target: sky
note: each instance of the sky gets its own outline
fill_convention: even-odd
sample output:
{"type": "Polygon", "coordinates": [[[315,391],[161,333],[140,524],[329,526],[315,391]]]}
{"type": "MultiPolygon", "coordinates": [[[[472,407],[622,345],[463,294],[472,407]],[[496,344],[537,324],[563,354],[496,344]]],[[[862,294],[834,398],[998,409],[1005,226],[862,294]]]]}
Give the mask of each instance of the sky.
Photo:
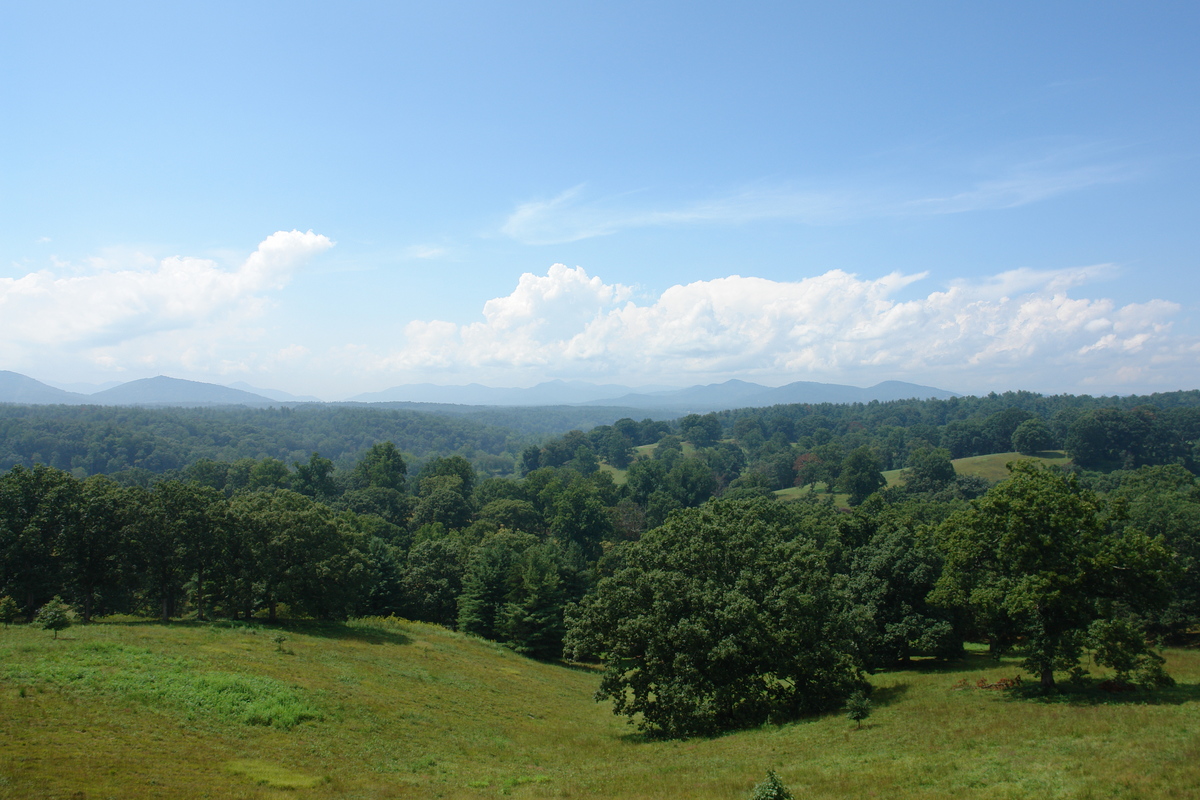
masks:
{"type": "Polygon", "coordinates": [[[0,368],[52,383],[107,383],[162,375],[225,384],[237,382],[333,400],[410,383],[530,386],[548,379],[681,387],[736,378],[774,386],[801,380],[866,386],[895,379],[972,394],[1021,389],[1049,393],[1127,394],[1200,388],[1200,8],[1187,2],[833,3],[630,2],[74,3],[0,2],[0,368]]]}

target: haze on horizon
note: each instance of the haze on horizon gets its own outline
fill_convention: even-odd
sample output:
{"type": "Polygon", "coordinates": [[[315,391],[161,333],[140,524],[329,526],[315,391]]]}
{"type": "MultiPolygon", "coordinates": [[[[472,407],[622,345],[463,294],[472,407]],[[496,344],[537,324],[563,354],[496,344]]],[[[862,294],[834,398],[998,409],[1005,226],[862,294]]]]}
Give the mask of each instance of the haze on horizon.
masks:
{"type": "Polygon", "coordinates": [[[894,379],[966,393],[1026,389],[1049,393],[1131,394],[1200,387],[1200,212],[1200,66],[1194,56],[1200,7],[1071,2],[990,7],[933,2],[802,7],[792,4],[612,3],[589,9],[534,2],[505,6],[451,2],[425,8],[369,1],[349,7],[270,2],[179,7],[148,3],[9,7],[0,53],[5,121],[0,137],[0,368],[59,383],[126,381],[160,374],[338,399],[408,383],[530,386],[549,379],[683,386],[741,379],[771,386],[803,380],[864,386],[894,379]]]}

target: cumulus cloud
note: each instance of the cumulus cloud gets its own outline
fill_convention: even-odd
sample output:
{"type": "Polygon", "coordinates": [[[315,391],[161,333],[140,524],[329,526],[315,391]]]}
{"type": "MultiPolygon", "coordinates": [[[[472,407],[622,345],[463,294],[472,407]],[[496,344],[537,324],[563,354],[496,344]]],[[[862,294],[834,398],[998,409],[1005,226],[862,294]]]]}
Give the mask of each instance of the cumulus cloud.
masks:
{"type": "Polygon", "coordinates": [[[271,233],[237,269],[227,270],[209,259],[175,256],[156,261],[134,258],[131,267],[96,262],[79,271],[56,265],[56,271],[43,270],[15,278],[0,278],[0,338],[9,354],[43,347],[94,347],[115,345],[152,334],[190,328],[232,315],[247,318],[260,310],[266,293],[284,287],[297,267],[309,257],[334,245],[326,236],[293,230],[271,233]]]}
{"type": "Polygon", "coordinates": [[[1144,381],[1147,368],[1181,362],[1186,344],[1170,337],[1171,320],[1181,308],[1165,299],[1119,306],[1109,299],[1074,297],[1068,291],[1111,271],[1107,266],[1049,271],[1017,270],[974,282],[963,281],[914,299],[898,300],[899,293],[927,276],[896,273],[869,280],[837,269],[789,283],[739,275],[673,286],[654,299],[637,300],[629,286],[607,284],[582,269],[556,264],[543,276],[524,274],[512,294],[486,302],[482,321],[461,325],[443,321],[414,321],[406,327],[406,346],[375,363],[378,368],[409,371],[531,369],[547,375],[699,380],[736,374],[777,380],[826,380],[842,382],[857,374],[870,379],[942,380],[954,388],[991,376],[1011,386],[1056,386],[1070,373],[1077,382],[1103,373],[1121,381],[1135,374],[1144,381]]]}

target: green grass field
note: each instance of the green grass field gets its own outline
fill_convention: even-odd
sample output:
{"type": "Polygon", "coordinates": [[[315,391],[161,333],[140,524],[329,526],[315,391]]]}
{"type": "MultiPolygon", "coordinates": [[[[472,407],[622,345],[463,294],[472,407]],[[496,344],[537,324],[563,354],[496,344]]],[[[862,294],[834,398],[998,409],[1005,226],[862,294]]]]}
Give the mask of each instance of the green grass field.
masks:
{"type": "MultiPolygon", "coordinates": [[[[952,462],[957,474],[983,477],[992,482],[1003,480],[1009,476],[1007,464],[1017,461],[1034,460],[1047,465],[1068,466],[1072,463],[1070,458],[1060,451],[1049,451],[1033,455],[1025,455],[1015,452],[1009,452],[957,459],[952,462]]],[[[815,486],[795,487],[777,490],[774,494],[784,500],[795,499],[813,492],[823,494],[827,491],[825,483],[819,483],[815,486]]],[[[882,472],[888,487],[902,484],[902,468],[882,472]]],[[[834,504],[843,508],[848,508],[848,494],[834,493],[833,498],[834,504]]]]}
{"type": "Polygon", "coordinates": [[[993,482],[1006,479],[1009,474],[1006,464],[1016,461],[1034,460],[1046,465],[1069,466],[1073,461],[1062,451],[1048,451],[1034,455],[1026,455],[1015,452],[1001,453],[957,459],[952,462],[958,474],[979,476],[993,482]]]}
{"type": "Polygon", "coordinates": [[[402,797],[745,798],[771,767],[799,798],[1183,798],[1200,796],[1200,653],[1180,650],[1167,653],[1178,687],[1155,694],[1080,694],[1042,700],[954,685],[1014,676],[1016,662],[995,663],[978,651],[959,664],[875,675],[875,711],[860,731],[841,714],[707,739],[649,742],[591,698],[599,679],[593,670],[528,661],[497,646],[429,625],[396,621],[361,621],[347,625],[306,623],[260,629],[200,623],[161,624],[126,621],[72,627],[55,640],[45,631],[22,625],[0,630],[0,798],[381,798],[402,797]]]}

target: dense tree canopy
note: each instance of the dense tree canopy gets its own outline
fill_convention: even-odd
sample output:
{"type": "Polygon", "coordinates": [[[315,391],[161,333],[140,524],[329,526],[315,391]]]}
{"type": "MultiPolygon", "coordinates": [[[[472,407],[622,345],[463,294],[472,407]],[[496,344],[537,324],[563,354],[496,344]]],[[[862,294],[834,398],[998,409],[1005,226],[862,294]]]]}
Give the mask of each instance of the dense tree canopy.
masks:
{"type": "Polygon", "coordinates": [[[1108,510],[1094,493],[1080,488],[1076,480],[1026,462],[1011,465],[1012,475],[967,509],[944,522],[939,533],[947,561],[933,598],[944,606],[968,609],[995,649],[1002,652],[1022,641],[1026,667],[1037,674],[1043,687],[1054,686],[1054,671],[1074,669],[1088,643],[1089,628],[1096,622],[1116,620],[1123,608],[1146,610],[1162,603],[1169,597],[1170,556],[1163,543],[1133,529],[1115,530],[1108,510]]]}
{"type": "Polygon", "coordinates": [[[831,524],[807,519],[796,509],[762,500],[714,502],[700,509],[681,512],[624,549],[622,569],[602,581],[571,615],[567,647],[575,656],[601,655],[606,665],[598,697],[612,699],[615,713],[635,717],[646,732],[666,736],[708,734],[837,707],[861,680],[852,645],[853,627],[848,599],[828,566],[834,535],[831,524]]]}

